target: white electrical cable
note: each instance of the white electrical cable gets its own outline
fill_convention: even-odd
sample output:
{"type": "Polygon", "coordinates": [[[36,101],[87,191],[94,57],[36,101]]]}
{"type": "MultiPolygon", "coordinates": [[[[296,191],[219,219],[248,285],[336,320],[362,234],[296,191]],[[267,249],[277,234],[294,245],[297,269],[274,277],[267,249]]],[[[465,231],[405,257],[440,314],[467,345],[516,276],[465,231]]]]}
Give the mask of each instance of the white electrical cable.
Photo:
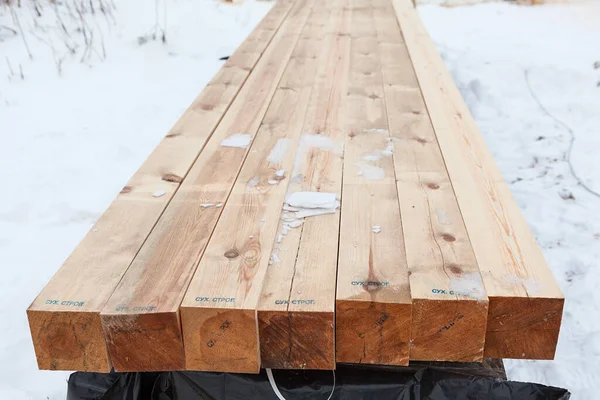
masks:
{"type": "MultiPolygon", "coordinates": [[[[269,382],[275,394],[278,398],[280,400],[286,400],[282,394],[279,390],[274,379],[273,372],[272,374],[272,369],[268,368],[266,368],[266,372],[268,377],[269,382]]],[[[332,390],[330,394],[327,399],[327,400],[331,400],[332,397],[334,393],[336,384],[335,371],[331,371],[333,372],[333,385],[332,390]]]]}

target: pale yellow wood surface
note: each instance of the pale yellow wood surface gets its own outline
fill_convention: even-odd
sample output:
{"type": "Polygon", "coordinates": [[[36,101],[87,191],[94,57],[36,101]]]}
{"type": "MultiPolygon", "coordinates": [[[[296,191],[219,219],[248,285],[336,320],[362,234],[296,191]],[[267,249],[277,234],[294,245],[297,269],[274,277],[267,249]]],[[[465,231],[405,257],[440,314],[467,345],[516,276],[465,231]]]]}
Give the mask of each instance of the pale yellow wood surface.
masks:
{"type": "Polygon", "coordinates": [[[348,109],[346,119],[343,188],[336,303],[336,359],[342,362],[408,365],[409,355],[411,302],[408,273],[395,177],[392,148],[393,144],[389,130],[385,101],[373,0],[352,0],[352,11],[350,82],[347,98],[348,109]]]}
{"type": "Polygon", "coordinates": [[[214,133],[166,210],[102,311],[101,318],[109,352],[116,371],[147,370],[179,370],[185,368],[183,343],[179,318],[179,308],[185,292],[223,208],[218,206],[226,203],[236,178],[249,151],[249,147],[229,147],[224,145],[233,138],[245,135],[251,138],[255,137],[307,17],[308,10],[303,1],[296,1],[292,9],[214,133]]]}
{"type": "MultiPolygon", "coordinates": [[[[273,251],[281,262],[274,262],[268,269],[258,309],[262,361],[265,368],[335,369],[334,326],[335,288],[340,211],[334,213],[304,218],[303,224],[284,235],[283,221],[278,229],[279,240],[274,245],[273,251]]],[[[333,20],[321,22],[329,26],[321,44],[326,50],[320,62],[306,117],[302,129],[303,136],[296,154],[288,194],[304,191],[341,194],[343,140],[345,109],[344,102],[348,76],[350,11],[346,0],[326,1],[333,20]]],[[[294,213],[283,213],[283,218],[294,213]]]]}
{"type": "MultiPolygon", "coordinates": [[[[251,152],[237,181],[231,196],[192,281],[181,307],[185,340],[187,369],[245,372],[257,372],[260,366],[256,310],[278,229],[282,207],[292,172],[295,154],[297,150],[317,71],[327,49],[321,42],[326,40],[331,13],[326,3],[320,3],[312,11],[262,125],[251,152]],[[214,302],[215,297],[234,299],[229,302],[214,302]],[[284,171],[278,178],[275,171],[284,171]],[[282,153],[278,148],[286,148],[282,153]],[[221,330],[224,323],[228,327],[221,330]]],[[[306,3],[305,8],[309,10],[312,3],[306,3]]]]}
{"type": "Polygon", "coordinates": [[[204,145],[223,116],[291,8],[292,0],[280,0],[219,71],[131,179],[27,310],[39,369],[50,369],[108,372],[110,366],[102,334],[99,313],[154,226],[204,145]],[[162,191],[163,195],[154,198],[153,193],[162,191]]]}
{"type": "Polygon", "coordinates": [[[490,301],[488,332],[486,340],[486,356],[521,358],[553,358],[562,312],[563,296],[514,199],[459,92],[421,21],[409,0],[392,0],[404,37],[444,159],[472,245],[490,301]]]}

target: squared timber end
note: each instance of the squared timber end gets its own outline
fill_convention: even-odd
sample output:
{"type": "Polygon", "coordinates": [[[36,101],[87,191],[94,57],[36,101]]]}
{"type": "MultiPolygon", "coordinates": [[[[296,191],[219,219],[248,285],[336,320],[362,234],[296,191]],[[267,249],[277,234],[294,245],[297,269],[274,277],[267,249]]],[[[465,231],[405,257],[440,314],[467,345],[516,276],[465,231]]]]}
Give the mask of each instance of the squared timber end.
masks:
{"type": "Polygon", "coordinates": [[[165,312],[161,313],[135,314],[101,314],[102,325],[106,340],[108,350],[115,372],[163,371],[183,370],[185,366],[183,344],[178,314],[174,312],[165,312]]]}
{"type": "Polygon", "coordinates": [[[26,311],[39,369],[44,370],[60,370],[94,372],[109,372],[111,367],[103,334],[99,312],[51,311],[34,310],[30,308],[26,311]]]}
{"type": "Polygon", "coordinates": [[[399,365],[406,366],[409,362],[409,347],[411,330],[411,315],[412,305],[408,303],[379,303],[364,301],[356,301],[338,300],[336,304],[336,362],[347,363],[380,364],[387,365],[399,365]]]}
{"type": "Polygon", "coordinates": [[[411,328],[411,345],[410,356],[411,360],[432,361],[480,362],[483,357],[488,311],[488,300],[459,299],[448,300],[413,299],[413,304],[411,328]]]}
{"type": "Polygon", "coordinates": [[[490,297],[488,323],[484,357],[503,358],[528,359],[550,360],[554,359],[562,317],[564,298],[506,297],[490,297]]]}
{"type": "Polygon", "coordinates": [[[301,312],[279,311],[258,311],[261,362],[263,368],[284,369],[306,369],[335,370],[334,318],[334,312],[301,312]]]}
{"type": "Polygon", "coordinates": [[[256,314],[254,310],[187,307],[182,306],[180,310],[182,318],[182,326],[184,338],[186,365],[186,370],[195,370],[238,373],[258,373],[260,369],[260,363],[258,345],[258,332],[256,314]]]}

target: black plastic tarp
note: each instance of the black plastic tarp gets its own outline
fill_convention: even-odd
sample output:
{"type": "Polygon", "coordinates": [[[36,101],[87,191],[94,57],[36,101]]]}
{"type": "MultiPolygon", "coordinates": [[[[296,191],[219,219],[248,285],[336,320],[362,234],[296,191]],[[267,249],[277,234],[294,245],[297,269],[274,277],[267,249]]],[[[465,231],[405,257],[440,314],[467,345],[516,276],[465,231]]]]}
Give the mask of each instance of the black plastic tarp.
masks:
{"type": "MultiPolygon", "coordinates": [[[[428,367],[415,370],[401,369],[376,369],[367,367],[339,366],[335,373],[335,389],[331,400],[384,400],[388,399],[409,400],[425,399],[430,400],[480,399],[503,400],[566,400],[571,397],[567,390],[538,384],[509,381],[491,377],[485,377],[428,367]]],[[[186,371],[182,372],[138,373],[115,373],[107,374],[76,372],[69,379],[67,400],[255,400],[278,400],[264,370],[258,375],[186,371]]],[[[315,400],[321,399],[326,400],[331,393],[334,377],[332,371],[317,371],[279,370],[273,372],[276,384],[286,400],[310,399],[315,400]]]]}

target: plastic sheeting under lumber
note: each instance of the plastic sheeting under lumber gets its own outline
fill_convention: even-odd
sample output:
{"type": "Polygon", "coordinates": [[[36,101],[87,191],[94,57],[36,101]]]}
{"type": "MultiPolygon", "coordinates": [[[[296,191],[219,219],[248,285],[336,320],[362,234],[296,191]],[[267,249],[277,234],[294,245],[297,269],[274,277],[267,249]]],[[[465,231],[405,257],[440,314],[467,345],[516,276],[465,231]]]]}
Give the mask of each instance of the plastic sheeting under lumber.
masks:
{"type": "MultiPolygon", "coordinates": [[[[335,390],[332,399],[354,400],[387,399],[410,400],[424,399],[431,400],[477,399],[504,400],[568,400],[571,394],[564,389],[537,384],[508,381],[488,376],[480,376],[439,368],[424,367],[416,370],[409,368],[387,368],[352,366],[337,366],[335,390]]],[[[142,373],[115,373],[107,374],[76,372],[70,376],[67,400],[227,400],[277,399],[264,371],[257,375],[246,374],[212,373],[187,371],[183,372],[142,373]]],[[[278,370],[273,372],[279,389],[286,399],[326,399],[332,391],[333,375],[331,371],[278,370]]]]}

